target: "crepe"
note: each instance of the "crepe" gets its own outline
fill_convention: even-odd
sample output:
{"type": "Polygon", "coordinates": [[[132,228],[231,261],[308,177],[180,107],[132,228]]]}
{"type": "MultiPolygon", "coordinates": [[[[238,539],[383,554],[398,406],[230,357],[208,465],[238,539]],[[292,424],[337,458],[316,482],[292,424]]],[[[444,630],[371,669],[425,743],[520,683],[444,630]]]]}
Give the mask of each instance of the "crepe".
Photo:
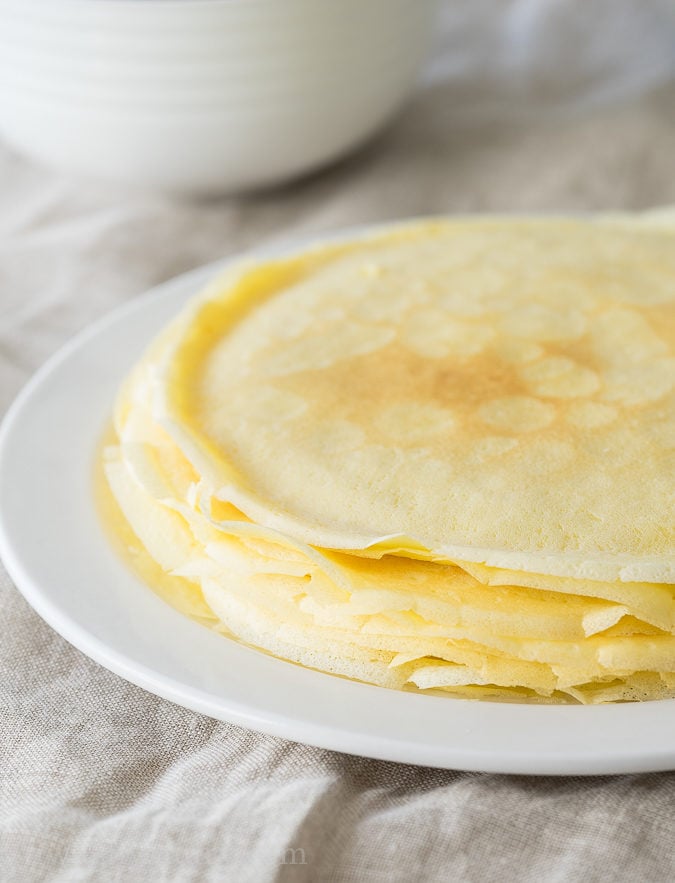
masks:
{"type": "Polygon", "coordinates": [[[431,559],[466,560],[503,568],[590,579],[662,582],[675,580],[673,549],[675,506],[672,488],[675,364],[672,354],[675,250],[672,230],[635,223],[510,219],[418,224],[347,246],[341,245],[246,270],[224,287],[217,285],[191,311],[166,358],[156,413],[196,464],[217,498],[230,501],[256,521],[291,533],[314,545],[355,550],[378,546],[394,534],[397,547],[425,552],[431,559]]]}
{"type": "Polygon", "coordinates": [[[145,555],[164,576],[161,593],[187,613],[287,660],[384,686],[449,692],[466,697],[524,701],[598,702],[675,696],[674,503],[673,496],[675,223],[647,216],[590,221],[504,219],[421,222],[269,262],[238,264],[189,306],[148,351],[120,392],[115,415],[116,443],[106,448],[105,468],[110,488],[136,539],[135,556],[145,555]]]}

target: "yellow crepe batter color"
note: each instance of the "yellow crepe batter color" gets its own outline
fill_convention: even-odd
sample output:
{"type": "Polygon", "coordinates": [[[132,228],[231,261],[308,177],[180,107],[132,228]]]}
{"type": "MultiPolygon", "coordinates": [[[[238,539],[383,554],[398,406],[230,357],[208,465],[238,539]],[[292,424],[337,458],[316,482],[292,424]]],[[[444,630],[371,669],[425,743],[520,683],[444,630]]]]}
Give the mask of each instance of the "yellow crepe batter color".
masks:
{"type": "Polygon", "coordinates": [[[266,263],[241,262],[208,288],[154,343],[120,392],[115,415],[116,443],[105,448],[105,472],[116,503],[135,536],[128,544],[155,563],[154,581],[179,609],[275,655],[318,669],[390,687],[447,691],[461,696],[519,701],[602,702],[675,696],[675,597],[673,457],[675,434],[675,218],[654,213],[589,221],[506,219],[421,222],[266,263]]]}

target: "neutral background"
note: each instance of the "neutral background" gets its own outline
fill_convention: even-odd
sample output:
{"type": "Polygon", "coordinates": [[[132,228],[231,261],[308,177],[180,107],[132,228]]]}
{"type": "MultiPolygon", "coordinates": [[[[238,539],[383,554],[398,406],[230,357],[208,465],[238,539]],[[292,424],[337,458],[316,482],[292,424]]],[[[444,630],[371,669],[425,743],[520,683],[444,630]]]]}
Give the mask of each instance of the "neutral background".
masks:
{"type": "MultiPolygon", "coordinates": [[[[0,881],[280,881],[600,881],[666,881],[675,875],[674,774],[597,778],[539,779],[428,770],[340,755],[246,732],[174,706],[120,680],[79,653],[40,622],[0,570],[0,881]],[[287,848],[304,850],[306,864],[283,864],[287,848]]],[[[70,336],[112,308],[177,273],[261,242],[349,225],[427,213],[498,210],[559,211],[634,209],[675,202],[675,3],[644,0],[469,0],[447,2],[437,50],[416,96],[389,131],[341,166],[266,194],[189,204],[56,176],[0,149],[0,410],[4,410],[29,375],[70,336]]]]}

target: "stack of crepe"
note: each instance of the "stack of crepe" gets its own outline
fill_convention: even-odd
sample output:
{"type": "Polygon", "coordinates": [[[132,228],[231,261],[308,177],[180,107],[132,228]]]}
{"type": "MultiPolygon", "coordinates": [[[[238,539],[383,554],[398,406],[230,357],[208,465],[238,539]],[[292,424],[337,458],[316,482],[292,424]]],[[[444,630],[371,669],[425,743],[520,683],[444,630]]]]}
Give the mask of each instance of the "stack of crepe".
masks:
{"type": "Polygon", "coordinates": [[[104,469],[137,559],[153,559],[145,577],[182,611],[271,654],[316,669],[388,687],[442,691],[465,697],[520,701],[593,703],[675,696],[675,590],[673,454],[675,437],[675,219],[667,213],[585,220],[504,218],[412,223],[269,261],[238,263],[193,301],[149,349],[120,392],[114,419],[116,440],[104,450],[104,469]]]}

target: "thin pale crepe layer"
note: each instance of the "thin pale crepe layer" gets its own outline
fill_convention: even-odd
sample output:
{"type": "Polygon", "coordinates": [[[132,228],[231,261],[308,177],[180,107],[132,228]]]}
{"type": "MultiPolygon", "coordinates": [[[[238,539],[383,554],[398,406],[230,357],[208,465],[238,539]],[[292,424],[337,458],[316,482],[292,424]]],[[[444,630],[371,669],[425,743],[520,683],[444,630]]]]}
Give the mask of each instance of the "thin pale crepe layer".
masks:
{"type": "Polygon", "coordinates": [[[646,217],[642,219],[429,222],[229,273],[183,315],[155,374],[152,410],[198,471],[209,495],[234,505],[252,519],[315,545],[370,555],[396,548],[404,554],[598,582],[672,582],[675,515],[672,485],[675,363],[671,353],[675,327],[675,224],[646,217]]]}
{"type": "MultiPolygon", "coordinates": [[[[625,698],[655,698],[670,694],[659,672],[644,682],[643,671],[651,663],[667,673],[675,668],[675,640],[633,616],[628,608],[605,600],[521,587],[495,588],[482,584],[461,568],[398,558],[367,560],[315,549],[244,520],[231,520],[237,510],[226,509],[229,521],[217,522],[202,510],[194,472],[162,430],[146,426],[147,442],[107,450],[105,470],[116,501],[146,550],[164,571],[171,573],[175,601],[183,611],[207,621],[205,610],[213,615],[215,624],[243,641],[296,663],[388,687],[439,690],[468,698],[490,698],[508,701],[567,701],[602,702],[625,698]],[[634,633],[622,638],[602,637],[624,622],[634,633]]],[[[163,596],[171,601],[171,590],[164,586],[163,596]]]]}

